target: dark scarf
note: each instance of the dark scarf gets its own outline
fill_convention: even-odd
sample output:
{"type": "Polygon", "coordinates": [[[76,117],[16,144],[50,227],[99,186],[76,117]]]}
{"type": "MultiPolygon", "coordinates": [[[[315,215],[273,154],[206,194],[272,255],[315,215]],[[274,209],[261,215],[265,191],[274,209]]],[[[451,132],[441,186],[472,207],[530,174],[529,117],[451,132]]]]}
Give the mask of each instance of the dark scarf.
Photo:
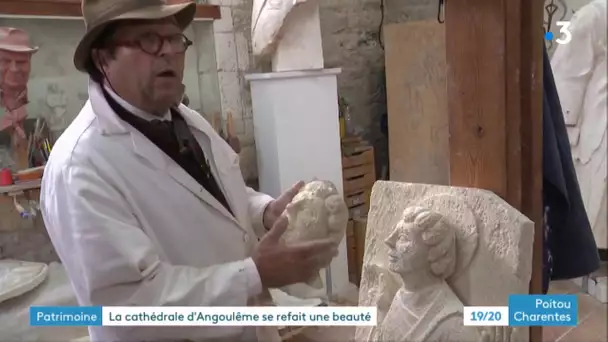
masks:
{"type": "Polygon", "coordinates": [[[116,114],[123,120],[138,130],[174,161],[202,186],[232,214],[232,211],[218,183],[212,174],[207,160],[202,149],[192,134],[181,114],[178,110],[171,108],[172,120],[155,120],[149,121],[132,114],[118,103],[112,97],[106,90],[102,88],[104,96],[109,105],[116,114]]]}
{"type": "Polygon", "coordinates": [[[564,118],[548,55],[545,48],[543,60],[543,197],[546,214],[544,250],[545,268],[545,288],[548,289],[549,279],[553,280],[570,279],[587,275],[599,269],[600,263],[598,251],[584,205],[579,186],[573,162],[564,118]]]}

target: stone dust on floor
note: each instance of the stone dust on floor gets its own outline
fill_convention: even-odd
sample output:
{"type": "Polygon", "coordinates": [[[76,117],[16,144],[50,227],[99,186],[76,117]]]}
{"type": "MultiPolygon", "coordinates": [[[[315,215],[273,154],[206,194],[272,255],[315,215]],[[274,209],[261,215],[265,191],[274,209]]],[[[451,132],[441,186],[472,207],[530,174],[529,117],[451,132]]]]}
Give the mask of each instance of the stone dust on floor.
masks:
{"type": "Polygon", "coordinates": [[[608,304],[603,304],[593,297],[588,294],[583,292],[582,288],[570,280],[562,280],[560,281],[553,281],[550,285],[549,294],[577,294],[578,298],[579,324],[575,327],[547,327],[543,328],[543,342],[604,342],[608,341],[608,304]]]}

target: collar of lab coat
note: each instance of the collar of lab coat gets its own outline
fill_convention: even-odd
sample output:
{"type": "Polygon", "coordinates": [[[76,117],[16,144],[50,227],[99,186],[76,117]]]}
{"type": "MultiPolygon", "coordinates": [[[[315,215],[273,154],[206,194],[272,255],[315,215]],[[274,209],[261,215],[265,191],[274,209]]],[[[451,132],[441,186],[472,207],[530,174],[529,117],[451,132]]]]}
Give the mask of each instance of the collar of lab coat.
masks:
{"type": "MultiPolygon", "coordinates": [[[[239,228],[244,229],[235,217],[216,199],[182,169],[176,165],[170,164],[162,151],[149,141],[146,137],[120,118],[111,108],[104,97],[100,84],[90,80],[88,92],[91,106],[103,135],[116,135],[131,134],[134,152],[147,160],[157,168],[168,172],[170,176],[200,199],[213,207],[236,224],[239,228]]],[[[211,156],[207,156],[215,165],[218,175],[218,182],[227,198],[230,205],[234,208],[234,200],[227,190],[230,185],[223,180],[230,165],[222,165],[214,156],[221,152],[217,151],[217,147],[210,138],[213,133],[213,128],[206,122],[202,116],[182,104],[178,108],[187,124],[195,131],[202,133],[203,138],[208,140],[211,152],[211,156]]]]}

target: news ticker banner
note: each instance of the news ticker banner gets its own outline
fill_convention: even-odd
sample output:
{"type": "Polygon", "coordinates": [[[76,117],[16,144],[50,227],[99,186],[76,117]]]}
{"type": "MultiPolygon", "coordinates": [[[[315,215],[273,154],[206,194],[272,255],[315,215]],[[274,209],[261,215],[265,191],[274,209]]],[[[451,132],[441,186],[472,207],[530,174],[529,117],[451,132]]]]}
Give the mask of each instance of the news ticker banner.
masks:
{"type": "MultiPolygon", "coordinates": [[[[99,306],[91,307],[46,307],[39,306],[30,308],[30,326],[37,326],[375,326],[377,322],[377,307],[193,307],[103,307],[99,306]]],[[[510,295],[509,306],[490,306],[464,307],[463,324],[467,326],[576,326],[578,322],[577,295],[510,295]]]]}
{"type": "Polygon", "coordinates": [[[491,306],[464,307],[463,318],[464,325],[471,326],[574,326],[578,325],[578,300],[576,295],[571,295],[564,294],[560,295],[509,295],[508,306],[503,306],[489,307],[491,306]]]}
{"type": "Polygon", "coordinates": [[[30,307],[30,326],[37,326],[152,326],[375,326],[377,321],[377,311],[375,307],[141,307],[131,306],[127,307],[30,307]]]}

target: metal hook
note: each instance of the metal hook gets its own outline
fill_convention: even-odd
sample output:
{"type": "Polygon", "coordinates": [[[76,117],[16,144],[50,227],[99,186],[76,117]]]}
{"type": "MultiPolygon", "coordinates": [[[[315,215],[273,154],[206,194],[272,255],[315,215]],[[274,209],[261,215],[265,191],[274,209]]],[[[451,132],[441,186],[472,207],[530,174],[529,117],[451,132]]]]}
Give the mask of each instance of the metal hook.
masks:
{"type": "Polygon", "coordinates": [[[442,9],[444,9],[444,4],[445,0],[439,0],[438,8],[437,17],[438,22],[442,24],[444,23],[444,19],[442,19],[442,9]]]}

